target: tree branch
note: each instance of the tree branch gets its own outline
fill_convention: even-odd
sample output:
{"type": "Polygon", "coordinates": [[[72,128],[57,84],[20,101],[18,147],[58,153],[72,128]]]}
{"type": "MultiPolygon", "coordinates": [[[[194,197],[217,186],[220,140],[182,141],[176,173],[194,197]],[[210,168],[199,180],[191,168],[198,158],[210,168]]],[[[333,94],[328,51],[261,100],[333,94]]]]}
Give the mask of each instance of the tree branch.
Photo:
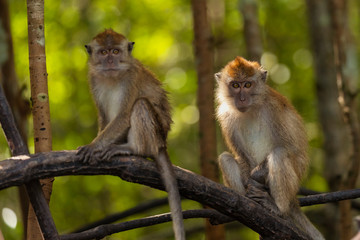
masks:
{"type": "MultiPolygon", "coordinates": [[[[145,227],[170,221],[172,219],[168,217],[159,217],[155,216],[144,218],[134,222],[125,222],[111,226],[96,228],[101,225],[110,224],[130,216],[150,209],[162,205],[167,204],[167,198],[160,198],[139,204],[139,205],[119,213],[113,214],[92,223],[84,226],[75,230],[70,234],[62,236],[60,240],[81,239],[91,239],[97,237],[103,237],[115,233],[138,228],[145,227]]],[[[303,188],[299,190],[301,195],[311,195],[311,197],[304,197],[299,199],[300,206],[307,206],[331,202],[335,202],[348,199],[356,198],[360,196],[360,189],[335,192],[331,193],[323,193],[303,188]]],[[[183,212],[184,219],[193,218],[208,218],[211,225],[216,225],[233,222],[235,219],[222,214],[215,210],[205,209],[207,210],[189,210],[183,212]]]]}
{"type": "MultiPolygon", "coordinates": [[[[33,179],[45,178],[53,176],[76,175],[111,175],[118,176],[124,180],[149,186],[157,189],[164,190],[159,173],[154,162],[138,157],[133,156],[125,157],[114,157],[108,162],[104,161],[94,165],[88,165],[74,159],[76,151],[59,151],[57,152],[41,153],[30,156],[20,156],[5,160],[0,162],[0,189],[22,184],[33,179]]],[[[301,232],[289,222],[274,215],[266,210],[260,205],[254,201],[245,197],[222,185],[178,167],[173,167],[178,181],[179,190],[181,195],[189,199],[195,200],[239,221],[260,234],[265,239],[308,239],[305,234],[301,232]]]]}
{"type": "Polygon", "coordinates": [[[167,197],[165,198],[156,199],[146,202],[142,203],[134,207],[121,212],[109,215],[104,218],[86,225],[77,229],[73,231],[73,233],[77,233],[85,231],[96,227],[101,225],[108,224],[118,221],[121,219],[134,215],[153,208],[167,204],[168,204],[168,199],[167,197]]]}
{"type": "Polygon", "coordinates": [[[335,192],[312,195],[300,198],[299,200],[300,206],[307,206],[332,202],[336,202],[344,200],[359,198],[360,196],[360,189],[352,189],[348,190],[338,191],[335,192]]]}
{"type": "MultiPolygon", "coordinates": [[[[33,179],[32,181],[24,182],[27,192],[30,201],[34,209],[36,216],[45,239],[58,239],[58,234],[47,203],[42,191],[40,183],[37,179],[33,179]]],[[[18,131],[11,111],[8,103],[5,96],[2,88],[0,84],[0,122],[5,134],[12,155],[29,154],[28,149],[26,145],[20,135],[19,131],[18,131]]],[[[1,172],[1,166],[0,169],[1,172]]]]}
{"type": "MultiPolygon", "coordinates": [[[[168,213],[158,215],[134,220],[121,223],[101,225],[95,228],[90,229],[80,233],[75,233],[64,235],[59,238],[62,240],[80,240],[95,239],[99,239],[112,234],[137,228],[150,226],[167,222],[171,222],[171,215],[172,214],[168,213]]],[[[215,218],[222,215],[215,210],[205,209],[199,210],[191,210],[183,211],[183,219],[198,218],[215,218]]]]}

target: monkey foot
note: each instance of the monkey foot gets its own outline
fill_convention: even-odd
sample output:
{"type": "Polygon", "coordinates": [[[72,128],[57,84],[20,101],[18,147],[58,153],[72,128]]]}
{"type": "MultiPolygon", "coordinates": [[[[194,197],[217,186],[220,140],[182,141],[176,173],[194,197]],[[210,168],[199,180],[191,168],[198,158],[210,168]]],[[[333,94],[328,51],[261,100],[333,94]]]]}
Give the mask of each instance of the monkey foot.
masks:
{"type": "Polygon", "coordinates": [[[125,145],[121,145],[111,144],[105,151],[104,149],[102,156],[101,154],[102,159],[109,161],[113,156],[128,156],[133,154],[133,153],[129,147],[125,145]]]}
{"type": "Polygon", "coordinates": [[[248,182],[246,193],[246,197],[247,197],[253,200],[258,203],[271,212],[280,215],[280,212],[276,205],[274,200],[271,196],[268,191],[268,188],[264,185],[250,178],[248,182]]]}
{"type": "Polygon", "coordinates": [[[102,152],[101,148],[96,148],[94,145],[90,144],[88,145],[82,146],[77,149],[78,151],[76,155],[76,159],[85,163],[94,164],[95,164],[99,161],[101,152],[102,152]]]}

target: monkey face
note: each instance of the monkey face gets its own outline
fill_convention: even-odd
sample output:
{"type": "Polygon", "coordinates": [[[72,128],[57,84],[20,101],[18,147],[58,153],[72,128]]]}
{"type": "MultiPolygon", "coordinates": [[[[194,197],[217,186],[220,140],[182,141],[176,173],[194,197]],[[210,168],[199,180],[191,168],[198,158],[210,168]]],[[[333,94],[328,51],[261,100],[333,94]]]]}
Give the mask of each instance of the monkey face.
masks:
{"type": "Polygon", "coordinates": [[[131,53],[133,48],[134,42],[130,42],[122,35],[117,33],[110,29],[108,29],[103,32],[97,35],[92,41],[89,45],[85,45],[86,49],[90,56],[89,61],[90,66],[99,74],[111,77],[111,76],[116,77],[124,71],[129,69],[131,64],[133,60],[131,53]]]}
{"type": "Polygon", "coordinates": [[[122,45],[104,46],[96,46],[92,47],[92,53],[90,57],[90,64],[97,68],[95,69],[105,75],[115,75],[123,70],[127,70],[130,66],[131,61],[131,57],[127,44],[122,45]]]}
{"type": "Polygon", "coordinates": [[[221,72],[215,74],[215,78],[218,83],[217,97],[220,102],[226,101],[230,106],[234,107],[241,112],[246,112],[255,107],[263,104],[266,88],[266,81],[267,71],[263,69],[257,62],[250,62],[240,57],[238,57],[227,64],[221,72]]]}
{"type": "Polygon", "coordinates": [[[124,63],[126,63],[127,56],[128,54],[121,49],[121,46],[110,46],[112,47],[104,48],[100,48],[96,51],[97,59],[99,59],[100,65],[102,68],[103,72],[108,72],[117,71],[124,67],[124,63]]]}
{"type": "Polygon", "coordinates": [[[253,95],[256,82],[252,81],[245,81],[241,82],[237,81],[231,81],[228,86],[229,92],[230,94],[233,98],[235,107],[241,112],[246,112],[252,104],[253,102],[253,95]]]}

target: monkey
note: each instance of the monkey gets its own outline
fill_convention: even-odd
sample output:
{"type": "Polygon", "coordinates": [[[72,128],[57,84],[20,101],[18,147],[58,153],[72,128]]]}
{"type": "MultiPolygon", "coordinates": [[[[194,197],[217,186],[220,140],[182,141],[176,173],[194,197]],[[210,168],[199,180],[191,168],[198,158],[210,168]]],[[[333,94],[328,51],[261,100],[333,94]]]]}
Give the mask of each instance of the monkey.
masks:
{"type": "Polygon", "coordinates": [[[261,67],[259,63],[249,61],[239,56],[227,64],[221,71],[214,75],[217,82],[216,95],[217,106],[216,115],[226,144],[231,153],[225,152],[219,156],[218,161],[223,177],[224,184],[244,195],[252,195],[254,186],[259,185],[261,189],[268,192],[277,212],[286,219],[290,219],[301,229],[313,239],[324,239],[320,232],[316,229],[301,211],[296,196],[298,190],[309,164],[309,159],[307,155],[307,137],[302,119],[295,109],[284,96],[266,84],[267,76],[267,71],[261,67]]]}
{"type": "Polygon", "coordinates": [[[172,121],[170,113],[171,109],[166,91],[162,88],[162,84],[151,71],[144,67],[132,54],[134,43],[128,40],[125,36],[110,29],[107,29],[94,37],[90,43],[85,46],[89,56],[88,64],[89,70],[89,85],[98,113],[98,134],[90,144],[80,147],[77,153],[77,157],[86,163],[93,164],[101,160],[109,161],[112,156],[119,155],[136,155],[155,159],[158,168],[168,196],[173,224],[175,239],[184,240],[185,236],[180,196],[173,168],[169,159],[166,140],[172,121]]]}

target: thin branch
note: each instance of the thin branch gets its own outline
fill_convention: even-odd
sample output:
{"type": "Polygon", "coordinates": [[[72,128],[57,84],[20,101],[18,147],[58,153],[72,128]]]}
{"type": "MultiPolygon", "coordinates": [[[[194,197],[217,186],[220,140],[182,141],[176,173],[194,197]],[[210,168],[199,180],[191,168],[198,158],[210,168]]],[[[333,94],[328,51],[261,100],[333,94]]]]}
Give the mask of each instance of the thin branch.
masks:
{"type": "Polygon", "coordinates": [[[126,210],[122,212],[114,214],[107,216],[104,218],[94,222],[90,224],[88,224],[73,231],[73,233],[77,233],[85,231],[104,224],[109,224],[120,220],[121,219],[128,217],[132,215],[137,214],[150,209],[167,204],[168,203],[168,199],[167,197],[165,198],[156,199],[143,203],[142,203],[132,208],[126,210]]]}
{"type": "MultiPolygon", "coordinates": [[[[168,201],[167,198],[161,198],[148,201],[140,204],[134,207],[118,213],[107,216],[104,218],[94,222],[86,225],[73,231],[72,233],[79,233],[84,231],[89,230],[98,226],[106,224],[110,224],[132,215],[137,214],[156,207],[167,204],[168,201]]],[[[336,204],[339,199],[346,198],[346,199],[355,197],[356,199],[359,195],[358,191],[345,192],[325,193],[312,190],[310,189],[302,188],[298,191],[300,195],[309,196],[314,196],[310,198],[300,198],[299,201],[302,206],[306,206],[325,203],[324,200],[327,202],[332,202],[336,204]]],[[[233,222],[237,220],[222,214],[214,210],[208,210],[214,215],[207,217],[212,225],[218,225],[233,222]]],[[[359,207],[356,202],[352,202],[354,208],[358,209],[359,207]]],[[[146,227],[145,226],[137,226],[140,227],[146,227]]]]}
{"type": "MultiPolygon", "coordinates": [[[[307,196],[314,195],[325,194],[325,192],[321,192],[308,189],[301,187],[298,193],[300,195],[307,196]]],[[[353,200],[352,202],[351,200],[351,207],[356,210],[360,210],[360,203],[357,201],[353,200]]],[[[313,202],[312,201],[310,205],[314,205],[318,203],[313,202]]],[[[335,201],[328,201],[336,204],[338,203],[335,201]]],[[[355,196],[355,198],[358,198],[358,196],[355,196]]],[[[310,202],[310,199],[306,200],[310,202]]],[[[334,194],[332,193],[326,193],[329,194],[334,194]]]]}
{"type": "MultiPolygon", "coordinates": [[[[89,165],[76,160],[75,155],[76,151],[60,151],[58,152],[41,153],[30,156],[24,156],[2,161],[0,163],[0,189],[21,184],[26,181],[53,176],[76,175],[112,175],[121,177],[124,180],[131,182],[140,183],[157,189],[164,190],[164,188],[155,164],[153,161],[134,156],[122,157],[115,156],[109,161],[100,162],[95,165],[89,165]]],[[[208,206],[216,210],[241,222],[260,234],[265,239],[308,239],[304,233],[291,224],[291,222],[280,218],[269,212],[256,202],[222,185],[178,167],[173,167],[177,178],[180,194],[184,197],[191,199],[208,206]]]]}
{"type": "Polygon", "coordinates": [[[353,189],[349,190],[346,190],[328,193],[319,194],[303,197],[299,199],[300,206],[307,206],[319,204],[334,202],[351,199],[359,198],[360,196],[360,189],[353,189]]]}
{"type": "MultiPolygon", "coordinates": [[[[96,239],[100,239],[104,237],[112,234],[137,228],[150,226],[167,222],[171,221],[171,213],[166,213],[162,214],[145,218],[133,220],[121,223],[114,224],[110,224],[102,225],[92,229],[79,233],[75,233],[64,235],[59,238],[62,240],[79,240],[96,239]]],[[[215,218],[220,215],[222,215],[215,210],[205,209],[199,210],[191,210],[183,211],[183,219],[198,218],[215,218]]]]}
{"type": "Polygon", "coordinates": [[[12,156],[20,155],[29,154],[28,149],[23,140],[18,130],[17,129],[16,124],[9,105],[5,96],[4,92],[2,87],[0,83],[0,122],[6,137],[9,147],[12,156]]]}

